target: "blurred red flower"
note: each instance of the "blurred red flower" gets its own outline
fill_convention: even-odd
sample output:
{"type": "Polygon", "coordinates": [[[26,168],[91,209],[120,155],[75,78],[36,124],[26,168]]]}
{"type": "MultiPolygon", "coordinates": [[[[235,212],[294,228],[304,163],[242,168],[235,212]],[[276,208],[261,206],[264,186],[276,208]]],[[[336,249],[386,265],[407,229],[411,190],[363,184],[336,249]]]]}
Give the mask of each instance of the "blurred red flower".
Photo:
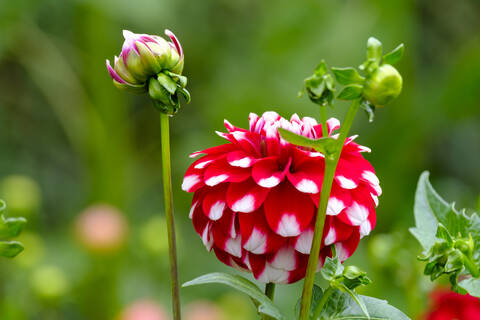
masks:
{"type": "MultiPolygon", "coordinates": [[[[185,175],[182,187],[185,191],[194,192],[190,216],[196,231],[201,237],[208,250],[213,249],[219,260],[232,267],[252,271],[256,279],[263,282],[288,283],[297,281],[304,277],[313,236],[313,230],[323,178],[324,166],[324,154],[289,144],[279,136],[277,128],[281,127],[310,138],[322,137],[322,127],[312,118],[307,117],[300,119],[295,113],[289,121],[274,112],[266,112],[261,117],[251,113],[249,130],[236,127],[225,121],[228,133],[217,133],[230,143],[193,153],[191,157],[205,154],[189,167],[185,175]]],[[[373,168],[360,153],[370,150],[353,142],[354,136],[346,140],[336,172],[331,195],[328,204],[320,261],[320,267],[327,255],[331,255],[330,245],[335,244],[338,255],[342,261],[351,256],[358,246],[359,240],[374,228],[376,220],[375,210],[381,190],[373,168]]],[[[340,127],[338,119],[330,118],[327,123],[329,136],[337,137],[332,133],[340,127]]]]}
{"type": "Polygon", "coordinates": [[[431,293],[431,298],[432,304],[430,309],[424,317],[425,320],[471,320],[480,319],[480,299],[469,295],[463,295],[453,292],[448,289],[437,289],[431,293]]]}

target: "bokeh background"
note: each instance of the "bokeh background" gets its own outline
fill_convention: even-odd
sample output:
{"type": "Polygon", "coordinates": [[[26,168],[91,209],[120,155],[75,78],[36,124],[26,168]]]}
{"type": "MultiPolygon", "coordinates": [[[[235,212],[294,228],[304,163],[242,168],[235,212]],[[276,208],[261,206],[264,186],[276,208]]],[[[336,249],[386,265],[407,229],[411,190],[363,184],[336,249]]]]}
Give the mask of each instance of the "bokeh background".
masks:
{"type": "MultiPolygon", "coordinates": [[[[172,123],[172,154],[181,282],[214,270],[228,270],[206,251],[187,218],[191,196],[180,190],[182,176],[190,161],[188,153],[222,142],[213,130],[223,130],[224,117],[239,126],[246,126],[249,112],[277,111],[287,118],[293,113],[318,117],[318,110],[305,98],[297,98],[303,80],[323,57],[332,66],[352,66],[363,62],[366,40],[371,34],[381,40],[388,51],[403,41],[407,53],[398,67],[404,78],[404,90],[399,100],[377,112],[376,121],[370,125],[362,113],[356,120],[352,132],[361,134],[357,141],[374,149],[367,157],[375,167],[384,191],[378,210],[377,227],[350,260],[367,270],[374,283],[361,292],[386,299],[414,318],[421,314],[428,303],[425,297],[431,288],[415,258],[420,249],[407,230],[413,223],[413,199],[417,178],[424,169],[431,170],[434,186],[449,200],[457,200],[458,206],[473,209],[480,207],[480,2],[473,0],[349,0],[256,1],[252,0],[0,0],[0,197],[7,201],[10,216],[24,215],[30,221],[21,239],[27,249],[13,260],[0,259],[0,316],[2,320],[45,319],[89,319],[164,320],[170,312],[167,244],[162,202],[159,118],[148,99],[116,91],[106,71],[104,60],[118,54],[122,43],[121,29],[161,35],[166,27],[174,31],[181,40],[186,56],[184,75],[188,75],[192,104],[184,105],[172,123]]],[[[184,288],[181,293],[186,320],[232,320],[255,319],[255,312],[248,299],[219,284],[200,288],[184,288]]],[[[291,317],[302,283],[277,288],[277,303],[291,317]]],[[[330,115],[343,118],[347,106],[338,103],[330,115]]]]}

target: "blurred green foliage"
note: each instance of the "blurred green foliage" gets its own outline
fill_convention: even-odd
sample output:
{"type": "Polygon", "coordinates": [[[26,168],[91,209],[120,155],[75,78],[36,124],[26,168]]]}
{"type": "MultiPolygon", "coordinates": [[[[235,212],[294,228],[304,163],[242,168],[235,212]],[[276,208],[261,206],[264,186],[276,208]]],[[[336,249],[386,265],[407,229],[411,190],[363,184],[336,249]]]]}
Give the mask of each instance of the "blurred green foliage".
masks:
{"type": "MultiPolygon", "coordinates": [[[[393,104],[378,111],[373,125],[361,114],[354,124],[353,133],[359,133],[358,142],[373,148],[367,157],[375,167],[384,191],[378,210],[377,226],[371,237],[365,238],[351,261],[367,271],[374,283],[361,292],[386,299],[412,316],[422,311],[424,293],[428,288],[419,279],[415,256],[419,249],[405,230],[413,224],[413,198],[416,181],[421,171],[430,169],[439,192],[457,200],[460,207],[477,207],[480,180],[480,3],[475,0],[442,0],[302,0],[298,1],[210,0],[197,1],[177,0],[1,0],[0,5],[0,150],[0,196],[17,204],[18,213],[29,217],[28,231],[18,239],[25,244],[26,250],[13,261],[0,261],[0,315],[5,320],[42,319],[115,319],[128,304],[140,299],[153,299],[169,310],[168,256],[163,246],[151,238],[164,222],[151,217],[162,214],[159,130],[157,114],[147,99],[120,92],[113,87],[105,68],[105,60],[120,52],[122,28],[141,33],[161,34],[166,27],[173,30],[182,42],[186,57],[184,74],[188,77],[193,101],[183,107],[172,123],[175,204],[179,238],[180,280],[184,282],[204,273],[228,270],[204,249],[188,218],[190,195],[180,191],[182,175],[190,162],[187,153],[220,143],[213,130],[222,130],[223,117],[240,126],[246,126],[249,112],[261,113],[273,109],[287,117],[294,113],[318,117],[318,109],[305,98],[296,98],[303,81],[323,57],[332,66],[358,65],[364,57],[364,43],[370,35],[378,37],[388,49],[402,42],[406,45],[405,57],[398,66],[404,78],[404,92],[393,104]],[[74,225],[79,214],[91,204],[108,204],[120,209],[130,227],[124,246],[114,252],[100,254],[88,251],[74,235],[74,225]]],[[[225,288],[213,285],[210,289],[190,288],[181,290],[184,304],[199,299],[217,301],[224,310],[236,310],[229,319],[248,319],[254,317],[254,309],[225,288]]],[[[277,288],[278,302],[292,316],[294,303],[300,294],[300,284],[277,288]]],[[[339,103],[332,114],[342,118],[347,108],[339,103]]]]}

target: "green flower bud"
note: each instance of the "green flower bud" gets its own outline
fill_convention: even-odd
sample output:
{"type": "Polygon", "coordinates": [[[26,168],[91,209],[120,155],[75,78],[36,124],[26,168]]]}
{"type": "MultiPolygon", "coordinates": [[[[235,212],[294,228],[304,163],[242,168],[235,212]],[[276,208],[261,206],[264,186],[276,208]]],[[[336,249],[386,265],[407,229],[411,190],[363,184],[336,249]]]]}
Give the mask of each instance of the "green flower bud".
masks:
{"type": "Polygon", "coordinates": [[[402,90],[402,78],[398,71],[392,66],[388,64],[385,64],[378,67],[367,79],[364,86],[363,97],[377,107],[384,106],[399,96],[402,90]]]}
{"type": "Polygon", "coordinates": [[[459,250],[468,257],[472,257],[471,256],[473,253],[474,247],[475,245],[472,237],[470,234],[468,239],[459,239],[455,241],[455,248],[459,250]]]}

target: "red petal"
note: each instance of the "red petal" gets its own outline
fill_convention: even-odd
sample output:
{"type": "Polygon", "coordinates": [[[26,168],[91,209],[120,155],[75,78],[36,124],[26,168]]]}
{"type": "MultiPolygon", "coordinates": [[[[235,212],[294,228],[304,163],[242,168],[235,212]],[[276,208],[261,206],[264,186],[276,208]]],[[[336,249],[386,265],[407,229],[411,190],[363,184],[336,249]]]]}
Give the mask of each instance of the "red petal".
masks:
{"type": "Polygon", "coordinates": [[[321,160],[306,158],[307,159],[298,164],[294,162],[293,168],[293,172],[288,172],[287,176],[290,181],[295,187],[299,191],[305,193],[315,194],[320,192],[323,181],[324,165],[323,159],[321,160]]]}
{"type": "Polygon", "coordinates": [[[208,155],[219,154],[227,153],[236,149],[235,145],[231,144],[225,144],[217,146],[212,147],[201,151],[197,151],[191,154],[190,155],[191,158],[195,158],[199,155],[204,154],[208,155]]]}
{"type": "Polygon", "coordinates": [[[269,224],[273,231],[280,235],[285,237],[298,236],[302,231],[306,229],[313,217],[315,208],[309,196],[299,192],[288,182],[284,182],[272,190],[265,201],[264,208],[268,224],[269,224]]]}
{"type": "Polygon", "coordinates": [[[342,263],[344,261],[348,258],[353,254],[358,246],[360,239],[359,231],[355,230],[350,237],[346,240],[339,243],[336,243],[336,249],[337,255],[342,263]]]}
{"type": "Polygon", "coordinates": [[[290,159],[287,164],[283,169],[277,158],[279,157],[269,157],[257,161],[257,163],[253,166],[252,171],[252,176],[256,183],[261,186],[267,188],[272,188],[278,185],[284,178],[289,169],[291,163],[290,159]]]}
{"type": "Polygon", "coordinates": [[[356,189],[352,191],[352,201],[351,205],[344,209],[344,211],[340,214],[338,216],[342,221],[350,225],[359,226],[368,219],[369,215],[375,212],[374,208],[374,204],[370,194],[368,188],[362,184],[356,189]]]}
{"type": "Polygon", "coordinates": [[[333,182],[332,188],[330,197],[328,201],[327,210],[327,215],[337,215],[345,208],[351,205],[351,194],[350,190],[346,190],[341,188],[336,182],[333,182]]]}
{"type": "Polygon", "coordinates": [[[202,203],[202,208],[205,215],[211,220],[217,220],[221,218],[226,208],[226,194],[227,186],[223,184],[217,187],[208,189],[202,203]]]}
{"type": "Polygon", "coordinates": [[[337,168],[335,174],[335,180],[342,188],[347,189],[353,189],[357,188],[360,181],[360,176],[357,169],[354,165],[345,159],[341,158],[338,163],[337,168]]]}
{"type": "Polygon", "coordinates": [[[212,228],[212,233],[214,240],[215,245],[219,248],[235,257],[242,257],[241,235],[235,238],[231,238],[225,235],[223,231],[218,228],[212,228]]]}
{"type": "Polygon", "coordinates": [[[221,159],[216,161],[207,168],[204,174],[204,181],[206,185],[210,186],[214,186],[219,184],[223,182],[239,182],[247,179],[250,175],[250,170],[245,168],[233,167],[229,165],[225,159],[221,159]]]}
{"type": "Polygon", "coordinates": [[[202,169],[195,169],[193,165],[191,165],[187,170],[184,177],[182,184],[182,190],[186,191],[187,192],[194,192],[205,185],[203,181],[203,176],[204,170],[202,169]]]}
{"type": "Polygon", "coordinates": [[[230,165],[235,167],[248,168],[252,166],[255,163],[256,159],[245,152],[241,150],[236,150],[238,151],[233,151],[228,154],[227,156],[227,160],[230,165]]]}
{"type": "Polygon", "coordinates": [[[298,266],[299,254],[295,250],[293,246],[285,245],[278,250],[274,253],[270,254],[267,258],[267,262],[273,267],[279,269],[290,271],[295,270],[298,266]]]}
{"type": "Polygon", "coordinates": [[[226,235],[231,238],[235,238],[239,232],[238,227],[236,223],[236,218],[237,214],[236,213],[232,211],[227,207],[224,212],[222,217],[214,223],[213,228],[213,229],[217,229],[221,231],[226,235]]]}
{"type": "Polygon", "coordinates": [[[332,216],[328,216],[326,222],[323,237],[323,242],[326,247],[334,243],[343,241],[349,238],[355,228],[349,225],[342,222],[339,218],[332,216]]]}
{"type": "Polygon", "coordinates": [[[226,196],[227,200],[227,205],[235,212],[243,212],[247,213],[252,212],[258,209],[262,204],[269,193],[269,189],[264,188],[257,185],[251,178],[245,181],[240,183],[233,183],[229,185],[226,196]]]}
{"type": "Polygon", "coordinates": [[[272,232],[267,223],[264,212],[261,209],[251,213],[238,213],[240,231],[242,238],[242,247],[249,252],[256,254],[263,254],[274,251],[281,247],[285,243],[286,239],[272,232]]]}

